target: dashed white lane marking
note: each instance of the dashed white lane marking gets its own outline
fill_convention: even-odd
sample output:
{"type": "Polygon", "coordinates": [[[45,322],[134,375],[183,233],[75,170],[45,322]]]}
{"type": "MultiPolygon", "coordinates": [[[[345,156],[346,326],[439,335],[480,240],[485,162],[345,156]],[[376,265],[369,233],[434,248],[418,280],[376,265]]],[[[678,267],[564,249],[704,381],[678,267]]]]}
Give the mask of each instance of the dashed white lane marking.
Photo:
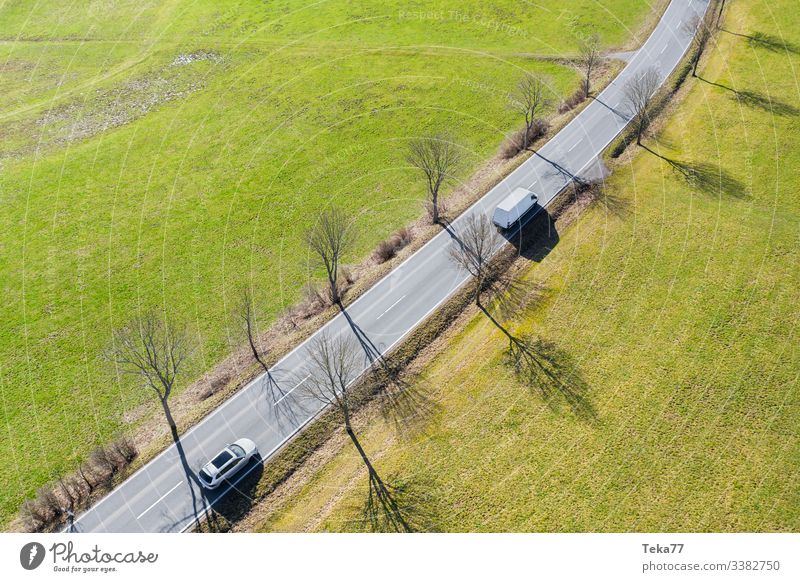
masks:
{"type": "Polygon", "coordinates": [[[667,47],[666,43],[660,52],[659,55],[661,55],[666,51],[667,47]]]}
{"type": "Polygon", "coordinates": [[[406,294],[402,296],[390,306],[379,315],[376,319],[376,321],[382,317],[395,306],[406,297],[406,294]]]}
{"type": "Polygon", "coordinates": [[[179,486],[180,486],[182,482],[178,482],[176,485],[171,488],[168,492],[163,495],[146,509],[142,513],[138,515],[136,519],[138,520],[150,510],[154,507],[166,497],[179,486]]]}
{"type": "Polygon", "coordinates": [[[304,383],[307,379],[311,377],[311,374],[309,374],[301,380],[290,390],[286,393],[272,405],[275,406],[278,404],[285,398],[290,394],[297,388],[304,383]]]}
{"type": "Polygon", "coordinates": [[[570,148],[568,149],[567,153],[569,153],[574,150],[577,146],[581,144],[582,140],[581,140],[576,143],[570,148]]]}

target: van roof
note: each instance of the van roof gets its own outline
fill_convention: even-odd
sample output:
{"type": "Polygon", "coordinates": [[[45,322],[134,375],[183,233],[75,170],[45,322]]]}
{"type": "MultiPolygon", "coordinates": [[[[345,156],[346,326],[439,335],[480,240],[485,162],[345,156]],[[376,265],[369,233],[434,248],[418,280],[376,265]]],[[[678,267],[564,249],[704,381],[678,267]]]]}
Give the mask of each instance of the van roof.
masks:
{"type": "Polygon", "coordinates": [[[507,212],[513,211],[519,202],[533,194],[530,190],[521,187],[517,187],[504,199],[498,204],[497,208],[507,212]]]}

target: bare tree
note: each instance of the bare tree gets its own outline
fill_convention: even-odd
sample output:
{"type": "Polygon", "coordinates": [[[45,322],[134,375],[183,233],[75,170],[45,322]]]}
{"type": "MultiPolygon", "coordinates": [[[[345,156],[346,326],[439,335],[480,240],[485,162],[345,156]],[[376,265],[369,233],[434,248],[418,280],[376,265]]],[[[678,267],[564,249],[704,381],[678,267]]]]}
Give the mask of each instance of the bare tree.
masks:
{"type": "Polygon", "coordinates": [[[340,414],[345,431],[359,454],[368,471],[369,481],[369,504],[380,509],[397,531],[407,531],[411,530],[392,494],[391,488],[381,479],[356,435],[352,425],[352,408],[350,385],[357,378],[359,371],[358,360],[361,350],[347,336],[331,336],[326,332],[322,332],[311,342],[308,352],[308,361],[303,375],[302,388],[305,394],[327,406],[331,406],[340,414]]]}
{"type": "Polygon", "coordinates": [[[593,33],[579,41],[579,48],[580,53],[579,60],[580,66],[584,74],[584,78],[582,82],[582,86],[584,97],[589,97],[591,88],[591,76],[602,57],[600,50],[600,38],[597,33],[593,33]]]}
{"type": "Polygon", "coordinates": [[[528,149],[531,134],[537,118],[548,103],[546,96],[546,84],[540,77],[529,74],[525,74],[519,81],[514,92],[511,96],[510,102],[513,109],[523,115],[525,120],[525,131],[523,137],[522,150],[528,149]]]}
{"type": "Polygon", "coordinates": [[[261,366],[265,372],[269,372],[269,368],[263,359],[258,346],[257,338],[256,321],[252,295],[248,287],[243,287],[241,293],[241,298],[237,308],[237,314],[243,325],[243,329],[246,335],[249,347],[254,358],[261,366]]]}
{"type": "Polygon", "coordinates": [[[477,306],[481,307],[481,293],[486,282],[493,274],[490,260],[499,246],[500,235],[486,214],[472,214],[465,219],[465,224],[451,245],[449,251],[449,258],[456,264],[464,268],[473,276],[475,284],[475,302],[477,306]]]}
{"type": "Polygon", "coordinates": [[[660,84],[659,74],[656,69],[651,67],[639,76],[628,81],[624,89],[624,101],[631,115],[637,137],[637,145],[641,145],[641,139],[649,122],[649,108],[653,97],[660,84]]]}
{"type": "Polygon", "coordinates": [[[176,378],[188,354],[188,344],[185,330],[175,322],[164,316],[154,312],[133,319],[128,325],[113,331],[113,343],[106,353],[108,359],[122,368],[125,372],[138,377],[144,385],[155,393],[162,406],[174,440],[178,441],[177,427],[169,406],[168,399],[175,385],[176,378]]]}
{"type": "Polygon", "coordinates": [[[352,245],[353,239],[352,223],[349,217],[342,211],[336,207],[332,207],[321,214],[315,225],[306,232],[306,241],[310,248],[316,255],[325,269],[330,289],[331,300],[336,304],[341,304],[341,299],[339,288],[339,271],[342,257],[352,245]]]}
{"type": "Polygon", "coordinates": [[[461,157],[458,146],[445,135],[440,134],[416,139],[410,142],[407,157],[408,163],[424,173],[426,180],[429,208],[433,224],[438,224],[440,220],[440,209],[439,196],[442,185],[451,178],[456,168],[460,163],[461,157]]]}
{"type": "Polygon", "coordinates": [[[692,35],[693,54],[692,59],[692,76],[697,77],[697,68],[703,52],[712,34],[711,24],[710,20],[714,17],[709,12],[703,17],[696,15],[684,23],[682,29],[688,34],[692,35]]]}

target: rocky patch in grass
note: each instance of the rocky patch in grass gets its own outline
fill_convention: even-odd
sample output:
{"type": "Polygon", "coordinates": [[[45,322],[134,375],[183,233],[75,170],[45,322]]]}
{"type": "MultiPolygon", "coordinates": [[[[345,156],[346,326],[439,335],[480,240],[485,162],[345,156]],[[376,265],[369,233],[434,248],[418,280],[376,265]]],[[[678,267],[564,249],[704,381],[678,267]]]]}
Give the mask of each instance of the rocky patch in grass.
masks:
{"type": "Polygon", "coordinates": [[[0,126],[0,134],[15,136],[15,142],[10,151],[3,152],[0,157],[17,157],[50,147],[58,147],[89,138],[104,132],[130,123],[168,103],[183,99],[205,87],[207,74],[204,68],[195,68],[201,62],[221,63],[224,57],[213,51],[200,50],[180,54],[169,64],[153,71],[108,88],[98,89],[91,93],[78,96],[49,108],[33,120],[16,120],[0,126]]]}

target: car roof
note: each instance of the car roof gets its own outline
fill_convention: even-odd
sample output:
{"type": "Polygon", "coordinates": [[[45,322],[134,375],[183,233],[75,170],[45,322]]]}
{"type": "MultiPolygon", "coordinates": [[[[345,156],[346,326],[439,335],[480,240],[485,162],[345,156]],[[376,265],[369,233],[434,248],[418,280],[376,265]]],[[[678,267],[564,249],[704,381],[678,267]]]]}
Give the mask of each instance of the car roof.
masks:
{"type": "Polygon", "coordinates": [[[224,466],[235,456],[228,446],[215,456],[210,462],[212,464],[218,469],[222,468],[224,466]]]}
{"type": "Polygon", "coordinates": [[[216,456],[203,466],[203,468],[212,478],[217,475],[222,468],[235,456],[228,446],[221,450],[216,456]]]}

